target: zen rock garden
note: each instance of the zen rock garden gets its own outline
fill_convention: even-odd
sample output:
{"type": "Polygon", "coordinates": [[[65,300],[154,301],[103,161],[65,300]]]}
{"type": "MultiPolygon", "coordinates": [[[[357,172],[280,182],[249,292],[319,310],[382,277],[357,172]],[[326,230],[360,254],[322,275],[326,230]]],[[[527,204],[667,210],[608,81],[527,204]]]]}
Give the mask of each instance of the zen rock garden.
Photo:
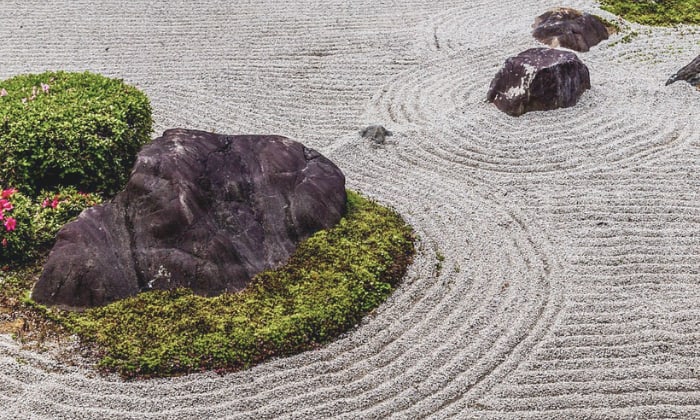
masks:
{"type": "MultiPolygon", "coordinates": [[[[109,202],[88,209],[61,230],[32,294],[36,302],[68,309],[83,309],[107,304],[152,289],[167,290],[185,287],[204,297],[243,290],[256,273],[277,267],[290,257],[298,243],[317,231],[334,226],[345,212],[346,198],[344,176],[334,164],[317,152],[282,136],[240,136],[177,129],[169,130],[140,151],[126,187],[109,202]]],[[[609,37],[609,30],[600,18],[568,8],[557,8],[538,16],[533,25],[533,37],[550,47],[532,48],[507,59],[490,84],[486,99],[507,115],[518,116],[531,111],[543,111],[574,106],[582,94],[591,87],[589,70],[574,52],[558,49],[563,48],[584,52],[609,37]]],[[[669,78],[667,85],[681,79],[694,84],[700,83],[699,57],[669,78]]],[[[361,130],[361,136],[382,145],[391,133],[379,124],[361,130]]]]}
{"type": "MultiPolygon", "coordinates": [[[[415,252],[413,231],[398,214],[345,189],[345,176],[328,158],[296,141],[277,135],[229,135],[185,129],[170,129],[151,142],[152,124],[150,102],[138,89],[97,75],[50,72],[7,79],[0,87],[0,105],[6,116],[0,139],[3,154],[17,166],[0,168],[0,216],[4,217],[0,253],[6,272],[18,268],[28,287],[12,298],[20,303],[31,289],[32,310],[39,307],[63,328],[100,348],[102,365],[129,376],[178,374],[205,369],[239,370],[273,357],[314,349],[356,326],[364,316],[384,301],[405,274],[415,252]],[[50,112],[62,123],[53,127],[30,119],[50,112]],[[84,89],[96,96],[83,103],[84,89]],[[20,119],[25,124],[9,124],[10,117],[20,119]],[[160,309],[168,306],[168,316],[161,316],[160,309]],[[142,335],[144,324],[154,327],[142,335]],[[42,126],[46,131],[26,133],[42,126]]],[[[492,80],[485,98],[508,116],[518,117],[530,111],[546,111],[574,106],[591,84],[590,70],[579,56],[609,37],[613,29],[600,18],[569,8],[556,8],[540,15],[534,20],[532,36],[545,46],[529,49],[507,58],[492,80]]],[[[700,88],[700,55],[669,78],[666,85],[683,80],[700,88]]],[[[384,145],[392,132],[380,125],[371,125],[358,132],[371,146],[384,145]]]]}

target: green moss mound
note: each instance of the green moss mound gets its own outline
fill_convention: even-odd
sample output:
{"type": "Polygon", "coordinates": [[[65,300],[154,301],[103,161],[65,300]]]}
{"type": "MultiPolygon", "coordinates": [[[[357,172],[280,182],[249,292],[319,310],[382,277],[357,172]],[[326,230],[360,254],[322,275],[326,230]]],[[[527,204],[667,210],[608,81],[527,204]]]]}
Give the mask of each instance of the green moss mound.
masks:
{"type": "Polygon", "coordinates": [[[396,213],[354,193],[348,191],[348,213],[334,228],[318,232],[300,245],[287,264],[279,269],[258,274],[244,292],[208,298],[195,295],[187,289],[145,292],[134,297],[80,313],[50,312],[58,321],[85,341],[93,343],[101,356],[101,367],[127,376],[160,376],[203,370],[229,371],[245,368],[274,356],[288,355],[317,347],[355,326],[363,316],[384,301],[404,274],[414,254],[414,236],[412,230],[396,213]]]}
{"type": "Polygon", "coordinates": [[[18,189],[33,198],[42,190],[53,190],[60,186],[72,186],[84,191],[113,195],[125,184],[139,148],[149,141],[152,128],[151,108],[148,98],[140,91],[122,81],[90,73],[47,72],[40,74],[21,75],[0,82],[0,155],[4,158],[0,169],[0,184],[18,189]]]}
{"type": "Polygon", "coordinates": [[[700,24],[700,3],[696,0],[601,0],[601,8],[615,14],[623,17],[628,20],[647,25],[667,26],[679,24],[700,24]]]}

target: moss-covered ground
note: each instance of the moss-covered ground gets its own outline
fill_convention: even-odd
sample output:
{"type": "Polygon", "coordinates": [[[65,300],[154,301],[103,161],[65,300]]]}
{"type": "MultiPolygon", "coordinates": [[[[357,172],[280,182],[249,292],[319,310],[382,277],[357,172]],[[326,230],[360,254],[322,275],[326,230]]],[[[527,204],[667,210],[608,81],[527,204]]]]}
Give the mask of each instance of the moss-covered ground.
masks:
{"type": "Polygon", "coordinates": [[[605,10],[620,16],[628,20],[647,25],[667,26],[681,24],[700,24],[700,0],[601,0],[601,7],[605,10]]]}
{"type": "Polygon", "coordinates": [[[317,233],[301,244],[286,265],[276,270],[264,272],[255,277],[247,289],[239,293],[207,298],[195,295],[190,290],[152,291],[102,307],[76,313],[51,310],[35,305],[26,296],[38,272],[37,267],[6,274],[0,290],[0,306],[23,315],[28,323],[14,333],[39,339],[51,334],[77,334],[83,344],[91,347],[99,357],[99,367],[129,377],[163,376],[203,370],[230,371],[245,368],[275,356],[283,356],[318,347],[354,327],[362,317],[382,303],[404,275],[414,255],[414,234],[398,214],[352,192],[348,192],[348,213],[335,227],[317,233]]]}

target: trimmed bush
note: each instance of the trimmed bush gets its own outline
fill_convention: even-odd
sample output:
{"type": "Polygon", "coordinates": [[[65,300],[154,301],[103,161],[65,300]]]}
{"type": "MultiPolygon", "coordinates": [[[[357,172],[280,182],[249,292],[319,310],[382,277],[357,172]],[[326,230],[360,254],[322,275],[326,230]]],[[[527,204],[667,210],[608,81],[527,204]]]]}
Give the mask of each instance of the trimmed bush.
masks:
{"type": "Polygon", "coordinates": [[[348,213],[335,227],[317,233],[299,245],[297,251],[283,267],[259,274],[243,292],[209,298],[198,296],[186,289],[171,291],[150,291],[101,307],[75,313],[53,310],[46,312],[87,342],[92,342],[102,356],[100,364],[103,368],[116,371],[125,376],[159,376],[208,369],[225,371],[244,368],[274,356],[288,355],[317,347],[355,326],[363,316],[384,301],[405,273],[414,253],[414,236],[411,230],[396,213],[348,191],[348,213]]]}
{"type": "Polygon", "coordinates": [[[605,10],[623,17],[628,20],[647,25],[659,25],[663,26],[681,24],[700,24],[700,5],[697,0],[666,0],[662,1],[646,0],[601,0],[601,7],[605,10]]]}
{"type": "Polygon", "coordinates": [[[0,170],[0,184],[16,187],[29,196],[34,197],[42,190],[53,190],[61,186],[73,186],[83,191],[98,192],[108,196],[117,193],[125,183],[141,146],[150,140],[152,125],[151,111],[148,99],[141,91],[118,80],[91,73],[46,72],[41,74],[20,75],[0,82],[0,155],[4,158],[0,170]]]}
{"type": "Polygon", "coordinates": [[[0,220],[2,224],[0,228],[0,262],[4,265],[18,265],[32,260],[48,250],[53,244],[57,233],[63,225],[79,215],[82,210],[99,203],[101,199],[98,195],[81,193],[71,186],[55,192],[42,192],[38,199],[32,199],[13,188],[2,190],[0,201],[0,220]]]}

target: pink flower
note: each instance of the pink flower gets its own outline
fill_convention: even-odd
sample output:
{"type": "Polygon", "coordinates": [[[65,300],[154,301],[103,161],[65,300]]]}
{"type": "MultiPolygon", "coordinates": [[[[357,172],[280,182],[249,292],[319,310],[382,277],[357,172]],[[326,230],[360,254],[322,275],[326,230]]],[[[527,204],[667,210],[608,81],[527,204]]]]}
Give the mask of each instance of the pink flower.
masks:
{"type": "Polygon", "coordinates": [[[16,226],[16,221],[14,218],[10,217],[8,217],[5,222],[4,225],[7,231],[11,231],[15,230],[16,226]]]}
{"type": "Polygon", "coordinates": [[[56,196],[52,201],[51,203],[51,207],[55,209],[58,205],[60,201],[59,200],[56,196]]]}
{"type": "Polygon", "coordinates": [[[3,238],[2,241],[2,245],[3,247],[7,247],[8,243],[7,239],[5,238],[3,238]]]}
{"type": "Polygon", "coordinates": [[[42,201],[41,206],[42,208],[46,208],[49,204],[49,199],[47,198],[42,201]]]}
{"type": "Polygon", "coordinates": [[[13,206],[11,202],[6,199],[2,198],[4,199],[0,199],[0,209],[5,210],[12,210],[13,208],[13,206]]]}
{"type": "Polygon", "coordinates": [[[15,188],[11,188],[3,190],[1,195],[3,199],[6,199],[12,197],[18,190],[15,188]]]}
{"type": "Polygon", "coordinates": [[[42,83],[41,82],[41,87],[44,93],[48,94],[49,92],[50,85],[42,83]]]}
{"type": "Polygon", "coordinates": [[[0,97],[3,97],[8,95],[8,92],[3,88],[1,89],[0,90],[0,97]]]}

